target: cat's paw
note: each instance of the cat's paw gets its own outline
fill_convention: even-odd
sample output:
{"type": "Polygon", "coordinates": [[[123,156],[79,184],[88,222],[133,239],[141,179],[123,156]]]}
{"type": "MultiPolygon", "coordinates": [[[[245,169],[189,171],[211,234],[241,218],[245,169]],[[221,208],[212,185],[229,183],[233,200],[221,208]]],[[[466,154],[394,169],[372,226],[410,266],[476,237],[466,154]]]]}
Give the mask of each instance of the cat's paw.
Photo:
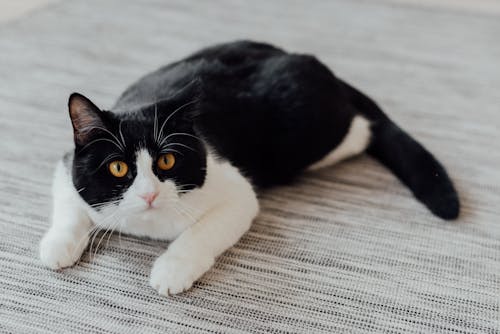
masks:
{"type": "Polygon", "coordinates": [[[50,231],[42,238],[40,245],[40,258],[43,264],[54,270],[71,266],[79,259],[88,242],[88,237],[87,235],[77,238],[70,233],[61,233],[50,231]]]}
{"type": "Polygon", "coordinates": [[[150,279],[150,284],[159,294],[167,296],[180,293],[189,289],[196,280],[200,278],[203,274],[211,268],[214,263],[215,258],[206,256],[192,257],[187,257],[171,255],[167,252],[158,258],[155,262],[152,269],[150,279]]]}

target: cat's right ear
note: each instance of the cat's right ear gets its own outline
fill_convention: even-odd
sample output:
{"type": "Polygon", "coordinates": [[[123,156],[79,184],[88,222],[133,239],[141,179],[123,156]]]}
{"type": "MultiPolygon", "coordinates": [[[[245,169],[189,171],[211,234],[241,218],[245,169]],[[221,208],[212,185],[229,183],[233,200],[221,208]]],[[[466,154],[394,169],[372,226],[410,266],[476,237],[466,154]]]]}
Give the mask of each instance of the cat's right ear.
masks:
{"type": "Polygon", "coordinates": [[[88,143],[92,137],[93,132],[105,128],[102,117],[103,113],[94,103],[84,96],[78,93],[74,93],[70,95],[68,103],[69,113],[72,122],[74,133],[74,140],[76,145],[84,145],[88,143]]]}

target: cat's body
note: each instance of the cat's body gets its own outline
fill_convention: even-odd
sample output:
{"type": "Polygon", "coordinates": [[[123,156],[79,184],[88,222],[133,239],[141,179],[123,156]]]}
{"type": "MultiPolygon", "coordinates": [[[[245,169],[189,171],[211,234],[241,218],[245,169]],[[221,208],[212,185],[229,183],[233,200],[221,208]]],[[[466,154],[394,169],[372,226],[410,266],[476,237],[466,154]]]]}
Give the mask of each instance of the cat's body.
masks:
{"type": "Polygon", "coordinates": [[[125,91],[110,112],[102,112],[83,96],[75,94],[70,97],[70,114],[75,132],[75,152],[58,165],[53,186],[54,206],[53,225],[41,243],[41,260],[54,269],[74,264],[89,242],[89,232],[93,227],[161,239],[175,240],[153,266],[150,283],[162,294],[177,293],[184,290],[209,269],[218,255],[239,240],[259,211],[254,188],[288,183],[303,170],[325,167],[366,150],[386,165],[438,216],[448,219],[457,217],[459,207],[457,195],[444,169],[426,150],[390,121],[370,99],[337,78],[313,56],[289,54],[270,45],[244,41],[215,46],[201,51],[183,60],[164,67],[144,77],[125,91]]]}

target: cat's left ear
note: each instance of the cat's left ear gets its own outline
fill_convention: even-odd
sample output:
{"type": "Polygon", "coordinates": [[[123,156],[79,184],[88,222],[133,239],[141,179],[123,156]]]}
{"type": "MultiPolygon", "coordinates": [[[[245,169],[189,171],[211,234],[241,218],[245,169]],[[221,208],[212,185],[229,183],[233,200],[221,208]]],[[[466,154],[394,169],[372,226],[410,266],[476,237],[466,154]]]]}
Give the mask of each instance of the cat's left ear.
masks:
{"type": "Polygon", "coordinates": [[[103,120],[103,113],[94,103],[84,96],[78,93],[74,93],[70,95],[68,103],[69,113],[72,123],[74,131],[74,136],[75,144],[80,145],[84,145],[89,142],[92,137],[93,133],[105,127],[103,120]]]}

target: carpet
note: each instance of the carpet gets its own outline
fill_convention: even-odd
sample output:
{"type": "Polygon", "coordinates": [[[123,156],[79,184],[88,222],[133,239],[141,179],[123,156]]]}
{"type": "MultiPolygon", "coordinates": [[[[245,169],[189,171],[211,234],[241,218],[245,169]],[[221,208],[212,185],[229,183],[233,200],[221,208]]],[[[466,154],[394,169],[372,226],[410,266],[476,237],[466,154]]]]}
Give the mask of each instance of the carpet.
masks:
{"type": "Polygon", "coordinates": [[[68,0],[48,5],[0,27],[0,333],[418,333],[500,333],[500,42],[499,15],[427,8],[379,1],[254,1],[68,0]],[[38,242],[49,225],[51,176],[57,159],[72,146],[72,132],[66,109],[67,97],[75,90],[87,95],[103,108],[110,107],[124,88],[143,74],[211,43],[247,38],[270,42],[292,51],[315,54],[337,74],[375,98],[388,114],[437,156],[448,169],[462,199],[462,215],[456,222],[444,222],[432,216],[391,173],[369,157],[363,155],[322,171],[305,173],[295,184],[259,193],[262,211],[245,237],[218,259],[215,267],[186,293],[167,298],[160,296],[147,284],[152,261],[169,245],[164,242],[114,235],[92,256],[86,252],[77,266],[56,273],[43,267],[38,258],[38,242]]]}

